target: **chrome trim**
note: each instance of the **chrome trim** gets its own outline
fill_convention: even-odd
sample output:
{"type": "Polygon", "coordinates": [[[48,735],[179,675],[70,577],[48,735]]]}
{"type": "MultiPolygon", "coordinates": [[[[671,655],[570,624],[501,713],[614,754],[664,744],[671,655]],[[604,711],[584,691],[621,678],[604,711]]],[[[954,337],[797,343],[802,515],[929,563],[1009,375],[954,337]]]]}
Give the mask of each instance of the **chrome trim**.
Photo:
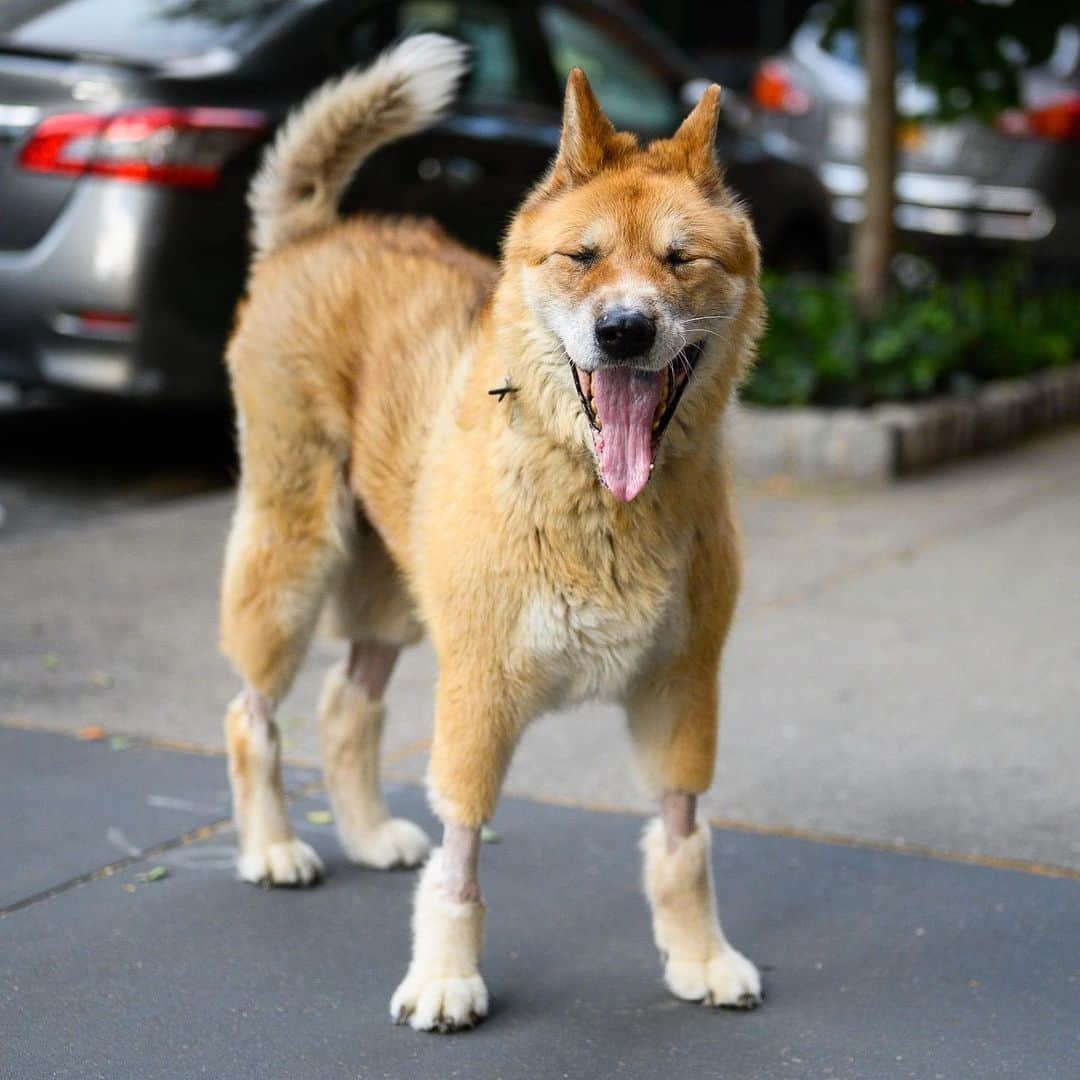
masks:
{"type": "Polygon", "coordinates": [[[0,104],[0,138],[14,139],[19,137],[27,130],[37,124],[42,114],[42,110],[34,106],[5,104],[0,104]]]}
{"type": "MultiPolygon", "coordinates": [[[[1053,230],[1056,220],[1054,213],[1037,191],[1027,188],[982,184],[969,177],[911,172],[901,172],[896,176],[895,188],[897,200],[895,219],[898,226],[904,229],[943,235],[972,235],[986,238],[1031,241],[1043,240],[1053,230]]],[[[820,167],[821,179],[834,198],[834,213],[839,220],[850,224],[862,219],[866,180],[864,171],[858,164],[826,163],[820,167]]]]}
{"type": "Polygon", "coordinates": [[[133,384],[135,372],[133,363],[130,358],[118,355],[72,352],[49,352],[42,356],[40,363],[42,372],[49,381],[62,385],[95,390],[121,391],[130,388],[133,384]]]}

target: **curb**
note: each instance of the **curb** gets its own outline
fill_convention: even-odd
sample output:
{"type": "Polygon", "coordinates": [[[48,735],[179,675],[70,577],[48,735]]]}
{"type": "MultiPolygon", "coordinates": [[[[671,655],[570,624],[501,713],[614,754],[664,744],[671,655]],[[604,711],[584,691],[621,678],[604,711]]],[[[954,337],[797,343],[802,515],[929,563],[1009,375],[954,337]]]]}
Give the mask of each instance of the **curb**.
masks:
{"type": "Polygon", "coordinates": [[[890,483],[901,476],[992,448],[1008,445],[1028,434],[1080,419],[1080,363],[1026,377],[989,383],[971,396],[939,398],[912,404],[882,404],[868,409],[776,408],[742,405],[736,409],[730,435],[736,475],[755,480],[784,475],[803,481],[868,486],[890,483]]]}

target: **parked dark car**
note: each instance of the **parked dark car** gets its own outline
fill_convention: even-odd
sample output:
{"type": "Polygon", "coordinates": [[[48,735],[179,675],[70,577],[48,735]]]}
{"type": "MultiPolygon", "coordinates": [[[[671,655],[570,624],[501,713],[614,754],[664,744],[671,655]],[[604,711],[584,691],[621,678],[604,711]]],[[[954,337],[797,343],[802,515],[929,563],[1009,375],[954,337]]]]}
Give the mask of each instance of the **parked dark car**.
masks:
{"type": "MultiPolygon", "coordinates": [[[[0,381],[157,399],[219,400],[225,387],[221,355],[247,263],[245,192],[262,148],[291,105],[332,74],[369,60],[392,40],[426,28],[453,34],[473,46],[472,69],[457,109],[435,129],[386,148],[368,163],[346,196],[345,207],[434,215],[463,240],[491,252],[524,191],[544,169],[557,143],[562,83],[571,65],[584,66],[613,121],[647,136],[670,133],[704,85],[692,63],[629,11],[594,0],[542,3],[298,0],[9,0],[0,15],[0,381]]],[[[746,107],[731,99],[718,142],[732,184],[750,203],[770,259],[825,266],[834,251],[827,193],[788,142],[773,148],[755,132],[746,107]]]]}
{"type": "MultiPolygon", "coordinates": [[[[914,78],[914,8],[900,3],[897,7],[898,52],[897,105],[900,118],[901,148],[896,185],[896,222],[907,249],[921,252],[947,264],[981,265],[997,257],[1026,259],[1037,269],[1073,275],[1080,266],[1080,34],[1075,23],[1062,23],[1052,56],[1045,64],[1019,72],[1020,108],[1003,113],[993,125],[969,118],[946,123],[927,121],[937,107],[934,91],[914,78]]],[[[857,32],[849,28],[827,33],[832,8],[821,4],[799,28],[785,52],[762,63],[753,83],[753,96],[766,127],[793,140],[816,159],[822,179],[831,192],[836,218],[846,226],[862,219],[865,177],[861,162],[864,143],[866,84],[857,32]]]]}

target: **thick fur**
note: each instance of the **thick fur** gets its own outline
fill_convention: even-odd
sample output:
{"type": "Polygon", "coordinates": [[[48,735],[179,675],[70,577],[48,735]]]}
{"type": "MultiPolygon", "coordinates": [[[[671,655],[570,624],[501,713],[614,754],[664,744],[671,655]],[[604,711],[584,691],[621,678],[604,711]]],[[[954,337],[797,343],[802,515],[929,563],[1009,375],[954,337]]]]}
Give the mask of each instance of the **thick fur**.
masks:
{"type": "Polygon", "coordinates": [[[337,218],[337,204],[346,185],[363,160],[385,143],[425,128],[449,105],[466,67],[467,48],[460,43],[435,33],[411,37],[366,69],[351,72],[319,89],[283,126],[254,181],[250,192],[254,248],[259,257],[332,224],[337,218]]]}
{"type": "Polygon", "coordinates": [[[322,862],[312,848],[294,836],[286,811],[280,768],[280,741],[276,728],[250,725],[245,717],[246,707],[243,699],[237,699],[230,706],[226,716],[226,731],[229,747],[229,766],[235,817],[241,841],[237,870],[240,878],[253,883],[268,881],[284,885],[308,885],[322,873],[322,862]]]}
{"type": "MultiPolygon", "coordinates": [[[[715,757],[719,661],[738,589],[738,545],[719,428],[725,405],[752,360],[763,317],[756,242],[748,217],[725,190],[713,153],[719,89],[710,90],[673,137],[642,147],[607,122],[580,71],[568,83],[561,151],[509,227],[500,266],[464,249],[431,223],[359,217],[336,223],[334,200],[355,164],[376,144],[414,130],[441,108],[460,72],[461,52],[440,38],[406,42],[372,68],[321,91],[288,125],[252,191],[259,252],[227,358],[239,417],[242,481],[222,590],[222,645],[252,691],[274,702],[288,689],[323,603],[333,592],[336,623],[354,640],[407,645],[422,626],[431,636],[440,666],[429,783],[433,805],[448,824],[473,829],[491,817],[510,756],[525,725],[545,710],[591,696],[624,702],[642,776],[651,790],[701,793],[711,784],[715,757]],[[588,368],[592,321],[600,305],[629,299],[657,312],[659,349],[700,338],[703,352],[659,450],[652,478],[632,503],[620,502],[600,482],[591,429],[576,393],[568,356],[588,368]],[[574,254],[584,246],[600,253],[588,266],[574,254]],[[510,383],[513,391],[502,401],[487,392],[510,383]]],[[[399,995],[415,1026],[453,1026],[458,1014],[478,1017],[487,1005],[476,969],[480,915],[443,910],[431,869],[417,894],[417,959],[399,995]],[[469,988],[427,986],[447,964],[469,988]],[[463,919],[475,954],[465,960],[454,929],[463,919]]],[[[330,781],[341,792],[345,756],[372,776],[378,721],[336,682],[323,705],[330,781]]],[[[660,939],[674,941],[679,920],[709,927],[710,897],[696,862],[667,916],[669,890],[650,885],[660,939]]],[[[235,788],[251,783],[242,760],[246,732],[229,728],[235,788]]],[[[363,819],[374,804],[368,779],[353,794],[355,814],[335,795],[346,819],[363,819]]],[[[724,998],[707,975],[701,996],[724,998]]],[[[705,859],[701,835],[685,842],[705,859]]],[[[661,859],[648,880],[665,877],[661,859]]]]}
{"type": "Polygon", "coordinates": [[[472,1026],[487,1014],[488,994],[478,968],[484,930],[485,910],[481,900],[462,901],[450,898],[443,892],[443,849],[436,849],[418,881],[413,910],[413,955],[409,970],[394,994],[390,1006],[391,1014],[419,1030],[453,1030],[472,1026]]]}
{"type": "Polygon", "coordinates": [[[644,889],[651,908],[655,942],[665,960],[665,982],[676,996],[711,1006],[752,1007],[760,1000],[761,984],[758,972],[750,962],[726,941],[718,920],[709,853],[709,829],[703,824],[670,851],[660,819],[650,821],[642,837],[644,889]]]}
{"type": "Polygon", "coordinates": [[[430,848],[427,836],[412,822],[391,817],[379,790],[379,754],[384,718],[384,707],[347,676],[345,663],[331,667],[326,677],[319,706],[319,720],[324,772],[339,837],[347,854],[355,861],[381,869],[399,866],[416,866],[423,862],[430,848]]]}

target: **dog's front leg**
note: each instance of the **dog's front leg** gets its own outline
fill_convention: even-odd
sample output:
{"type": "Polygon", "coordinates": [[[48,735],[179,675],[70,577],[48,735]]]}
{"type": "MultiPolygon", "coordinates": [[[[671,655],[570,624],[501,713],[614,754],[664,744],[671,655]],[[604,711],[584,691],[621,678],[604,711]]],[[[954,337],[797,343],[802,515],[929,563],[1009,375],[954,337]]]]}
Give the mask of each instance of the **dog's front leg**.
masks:
{"type": "Polygon", "coordinates": [[[760,977],[753,963],[726,941],[717,914],[711,867],[709,828],[703,823],[695,823],[696,795],[670,790],[661,798],[661,815],[647,825],[642,841],[645,891],[650,905],[656,944],[665,960],[665,981],[675,996],[709,1005],[744,1009],[757,1007],[762,998],[760,977]]]}
{"type": "Polygon", "coordinates": [[[413,953],[408,972],[391,999],[391,1014],[397,1023],[408,1023],[416,1030],[451,1031],[472,1026],[487,1014],[488,994],[479,970],[485,910],[477,879],[480,827],[491,817],[519,728],[495,678],[471,675],[452,684],[448,678],[440,679],[435,729],[428,780],[432,802],[444,823],[443,845],[434,851],[421,875],[415,895],[413,915],[413,953]]]}
{"type": "Polygon", "coordinates": [[[390,1012],[397,1023],[408,1023],[416,1030],[450,1031],[473,1026],[486,1015],[488,1006],[487,990],[479,971],[485,909],[476,878],[480,835],[479,829],[447,823],[441,847],[435,850],[422,872],[415,895],[413,915],[413,953],[409,970],[391,999],[390,1012]]]}
{"type": "Polygon", "coordinates": [[[751,1009],[761,1002],[761,981],[755,965],[728,943],[717,917],[708,826],[696,821],[697,794],[708,789],[712,780],[716,743],[718,690],[716,671],[718,658],[710,654],[696,663],[690,658],[646,683],[627,705],[638,775],[645,789],[659,796],[661,815],[647,824],[641,843],[644,862],[644,887],[651,910],[655,941],[664,959],[666,984],[677,997],[714,1006],[751,1009]]]}

